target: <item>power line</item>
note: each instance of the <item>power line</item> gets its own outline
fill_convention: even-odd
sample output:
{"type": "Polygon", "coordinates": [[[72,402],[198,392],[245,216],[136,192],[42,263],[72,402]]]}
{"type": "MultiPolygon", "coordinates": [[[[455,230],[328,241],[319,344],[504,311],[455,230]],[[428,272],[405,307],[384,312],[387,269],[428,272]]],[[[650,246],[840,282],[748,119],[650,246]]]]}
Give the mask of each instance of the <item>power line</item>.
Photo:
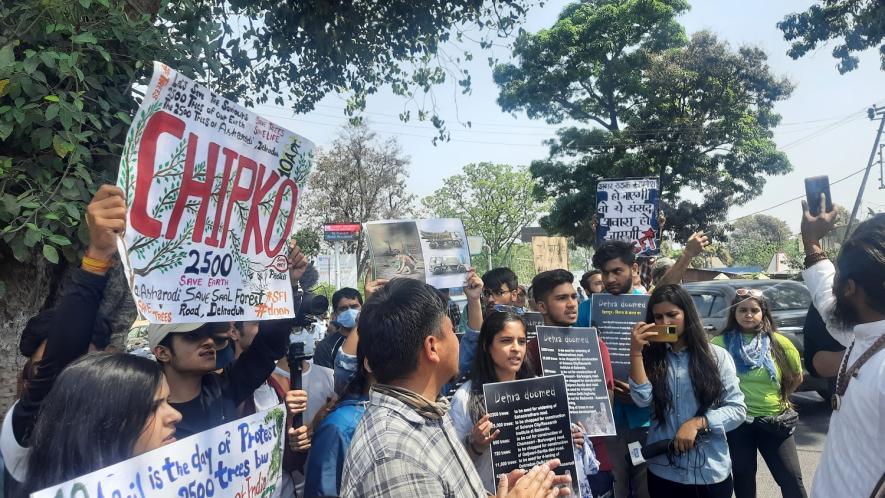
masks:
{"type": "MultiPolygon", "coordinates": [[[[776,208],[797,200],[804,198],[806,194],[803,194],[798,196],[781,202],[761,210],[727,221],[726,223],[732,223],[741,219],[756,215],[776,208]]],[[[830,186],[835,185],[852,177],[866,170],[866,166],[837,180],[830,182],[830,186]]]]}

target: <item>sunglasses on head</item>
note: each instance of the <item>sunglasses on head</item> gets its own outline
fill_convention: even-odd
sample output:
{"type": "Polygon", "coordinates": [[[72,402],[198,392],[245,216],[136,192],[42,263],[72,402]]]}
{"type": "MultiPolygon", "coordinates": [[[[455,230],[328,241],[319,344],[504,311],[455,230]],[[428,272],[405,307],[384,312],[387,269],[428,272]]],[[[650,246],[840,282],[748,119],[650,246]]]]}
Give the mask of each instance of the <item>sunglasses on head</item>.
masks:
{"type": "Polygon", "coordinates": [[[763,297],[763,292],[758,289],[753,289],[741,288],[736,290],[736,295],[740,297],[746,297],[759,298],[763,297]]]}
{"type": "Polygon", "coordinates": [[[497,312],[510,312],[519,315],[525,315],[525,308],[507,305],[495,304],[493,310],[497,312]]]}

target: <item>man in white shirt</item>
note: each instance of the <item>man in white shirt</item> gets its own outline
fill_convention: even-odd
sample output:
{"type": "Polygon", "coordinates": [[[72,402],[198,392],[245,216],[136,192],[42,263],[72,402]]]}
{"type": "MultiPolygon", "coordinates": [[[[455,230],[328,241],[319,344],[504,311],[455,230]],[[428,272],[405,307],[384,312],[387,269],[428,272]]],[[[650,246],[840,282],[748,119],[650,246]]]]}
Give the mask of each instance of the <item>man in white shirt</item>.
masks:
{"type": "Polygon", "coordinates": [[[820,215],[812,216],[803,201],[802,235],[806,251],[806,269],[803,275],[816,307],[826,322],[834,338],[849,347],[840,369],[830,426],[821,460],[813,482],[812,497],[870,497],[885,472],[885,458],[882,453],[885,443],[885,330],[885,214],[880,214],[860,224],[843,246],[834,266],[820,247],[820,239],[833,227],[834,211],[826,212],[822,203],[820,215]]]}

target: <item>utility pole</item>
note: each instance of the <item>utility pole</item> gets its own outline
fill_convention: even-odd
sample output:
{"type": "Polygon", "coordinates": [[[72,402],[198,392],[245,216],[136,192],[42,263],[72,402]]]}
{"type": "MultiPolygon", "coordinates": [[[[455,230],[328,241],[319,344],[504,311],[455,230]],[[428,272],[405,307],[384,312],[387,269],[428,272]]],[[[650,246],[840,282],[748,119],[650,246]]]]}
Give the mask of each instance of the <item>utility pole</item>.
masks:
{"type": "Polygon", "coordinates": [[[853,222],[858,213],[867,181],[875,159],[879,147],[880,139],[885,128],[885,106],[879,107],[874,105],[868,109],[868,116],[871,121],[880,116],[880,123],[863,178],[857,195],[856,200],[847,224],[843,241],[847,239],[851,231],[853,222]]]}

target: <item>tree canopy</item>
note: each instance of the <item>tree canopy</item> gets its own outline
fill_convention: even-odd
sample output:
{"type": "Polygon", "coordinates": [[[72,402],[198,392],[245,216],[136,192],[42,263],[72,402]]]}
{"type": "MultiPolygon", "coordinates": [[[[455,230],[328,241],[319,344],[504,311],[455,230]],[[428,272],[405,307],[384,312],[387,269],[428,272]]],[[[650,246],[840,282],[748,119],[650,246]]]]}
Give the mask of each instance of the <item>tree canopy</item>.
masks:
{"type": "Polygon", "coordinates": [[[781,119],[773,110],[775,103],[790,96],[792,83],[771,73],[763,50],[747,46],[734,50],[705,30],[688,38],[675,17],[689,8],[687,2],[678,0],[595,0],[568,5],[551,28],[518,36],[514,50],[518,62],[496,66],[493,77],[500,88],[499,105],[506,111],[524,110],[530,117],[543,118],[549,123],[576,122],[581,125],[562,128],[550,143],[550,157],[531,163],[538,198],[555,198],[551,212],[541,222],[548,230],[575,238],[576,243],[587,244],[593,240],[591,224],[597,182],[605,178],[659,176],[668,227],[675,230],[677,239],[686,239],[694,230],[721,231],[728,207],[745,203],[761,193],[767,175],[782,174],[792,170],[786,155],[776,149],[771,130],[781,119]],[[681,198],[684,188],[704,192],[704,198],[699,204],[681,198]]]}
{"type": "Polygon", "coordinates": [[[534,181],[526,168],[503,164],[477,163],[464,166],[463,173],[446,178],[442,187],[423,199],[422,204],[435,216],[461,218],[469,235],[481,235],[488,245],[497,265],[508,258],[513,243],[519,236],[522,228],[534,222],[546,207],[533,198],[534,181]]]}
{"type": "Polygon", "coordinates": [[[839,40],[832,50],[832,56],[838,60],[837,69],[843,74],[857,68],[859,63],[856,53],[872,48],[879,47],[881,67],[885,71],[885,3],[880,0],[818,0],[805,11],[789,14],[777,25],[783,32],[786,40],[792,42],[788,55],[795,59],[799,58],[832,40],[839,40]]]}
{"type": "Polygon", "coordinates": [[[471,57],[470,51],[440,56],[442,43],[464,41],[487,48],[498,35],[507,35],[521,22],[532,0],[391,0],[359,2],[209,0],[164,2],[160,0],[26,0],[0,3],[0,215],[0,259],[11,253],[20,262],[41,254],[53,264],[63,255],[74,261],[85,233],[80,216],[99,183],[114,181],[128,121],[138,105],[140,83],[146,83],[152,60],[164,61],[218,93],[246,105],[272,101],[304,113],[331,91],[349,97],[346,113],[353,114],[365,105],[365,97],[386,86],[405,98],[402,119],[410,119],[409,109],[417,106],[420,119],[431,119],[443,135],[445,123],[415,97],[454,77],[467,92],[471,76],[458,66],[471,57]]]}
{"type": "Polygon", "coordinates": [[[757,214],[739,219],[733,223],[732,228],[728,236],[729,240],[727,246],[730,253],[737,262],[744,265],[753,265],[767,267],[771,258],[776,252],[785,250],[794,240],[793,234],[786,222],[773,216],[762,214],[757,214]]]}
{"type": "MultiPolygon", "coordinates": [[[[408,176],[408,158],[404,156],[395,138],[381,142],[365,123],[346,126],[327,150],[317,152],[315,167],[309,178],[307,192],[301,206],[303,216],[312,228],[318,231],[322,223],[339,222],[351,222],[364,223],[369,221],[400,218],[412,214],[415,196],[409,193],[406,184],[408,176]]],[[[349,248],[356,254],[359,272],[366,270],[368,259],[368,249],[364,235],[349,248]]]]}

